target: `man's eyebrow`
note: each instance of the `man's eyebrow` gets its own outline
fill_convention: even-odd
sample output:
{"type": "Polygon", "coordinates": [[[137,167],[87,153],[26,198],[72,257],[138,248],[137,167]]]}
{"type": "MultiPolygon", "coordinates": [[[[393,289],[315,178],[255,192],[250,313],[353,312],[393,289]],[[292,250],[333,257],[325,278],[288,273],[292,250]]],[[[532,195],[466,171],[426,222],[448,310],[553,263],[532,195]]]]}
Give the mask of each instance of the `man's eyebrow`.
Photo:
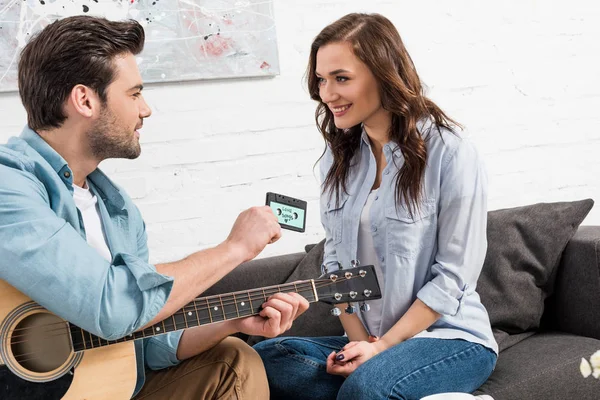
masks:
{"type": "Polygon", "coordinates": [[[139,84],[137,85],[136,85],[132,87],[127,91],[130,91],[137,90],[142,91],[144,87],[143,84],[139,84]]]}
{"type": "MultiPolygon", "coordinates": [[[[350,73],[350,71],[343,69],[337,69],[330,72],[329,71],[329,75],[337,75],[343,73],[350,73]]],[[[321,76],[322,75],[317,72],[315,72],[317,76],[321,76]]]]}

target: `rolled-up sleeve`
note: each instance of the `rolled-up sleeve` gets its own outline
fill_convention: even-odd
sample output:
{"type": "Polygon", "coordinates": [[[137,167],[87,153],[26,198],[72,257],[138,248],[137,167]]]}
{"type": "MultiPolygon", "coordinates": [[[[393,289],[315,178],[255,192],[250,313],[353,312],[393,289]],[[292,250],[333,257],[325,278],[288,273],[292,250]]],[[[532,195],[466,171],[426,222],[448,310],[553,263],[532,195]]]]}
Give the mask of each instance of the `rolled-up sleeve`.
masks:
{"type": "Polygon", "coordinates": [[[165,304],[173,285],[172,278],[157,273],[155,268],[136,254],[115,254],[111,262],[106,261],[96,250],[92,248],[70,223],[60,217],[52,210],[46,189],[34,175],[25,171],[0,165],[0,255],[0,278],[59,316],[104,339],[114,340],[132,333],[147,324],[165,304]]]}
{"type": "Polygon", "coordinates": [[[438,249],[434,263],[431,267],[431,279],[417,292],[417,297],[433,310],[443,315],[457,315],[463,296],[475,290],[477,280],[481,272],[487,247],[486,231],[487,221],[487,178],[484,166],[473,144],[463,138],[454,153],[449,154],[446,161],[442,163],[441,185],[438,206],[438,249]]]}

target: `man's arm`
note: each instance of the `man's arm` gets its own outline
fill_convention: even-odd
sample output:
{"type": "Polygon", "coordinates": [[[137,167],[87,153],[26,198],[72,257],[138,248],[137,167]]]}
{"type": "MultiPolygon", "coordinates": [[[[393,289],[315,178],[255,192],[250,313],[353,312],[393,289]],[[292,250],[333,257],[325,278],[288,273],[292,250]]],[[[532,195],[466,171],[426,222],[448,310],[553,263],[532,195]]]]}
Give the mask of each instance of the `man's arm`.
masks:
{"type": "Polygon", "coordinates": [[[250,208],[239,215],[227,239],[216,247],[197,252],[180,261],[156,265],[157,272],[174,278],[174,284],[168,299],[164,306],[146,326],[150,326],[163,320],[182,308],[204,291],[209,288],[234,269],[238,265],[255,257],[266,245],[279,239],[281,235],[280,227],[275,216],[270,207],[264,206],[250,208]]]}

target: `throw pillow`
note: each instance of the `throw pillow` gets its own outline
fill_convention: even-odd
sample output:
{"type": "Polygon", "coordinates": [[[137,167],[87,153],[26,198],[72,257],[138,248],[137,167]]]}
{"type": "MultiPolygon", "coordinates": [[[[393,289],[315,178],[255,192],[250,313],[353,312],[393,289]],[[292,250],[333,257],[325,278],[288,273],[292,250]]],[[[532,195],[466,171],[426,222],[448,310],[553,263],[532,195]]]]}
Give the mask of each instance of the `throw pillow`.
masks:
{"type": "Polygon", "coordinates": [[[553,291],[556,272],[563,250],[593,206],[592,199],[571,202],[543,203],[508,209],[489,211],[487,229],[488,247],[483,269],[478,282],[477,291],[488,312],[495,335],[501,350],[515,344],[513,340],[506,340],[508,336],[534,331],[539,327],[544,308],[544,301],[553,291]]]}

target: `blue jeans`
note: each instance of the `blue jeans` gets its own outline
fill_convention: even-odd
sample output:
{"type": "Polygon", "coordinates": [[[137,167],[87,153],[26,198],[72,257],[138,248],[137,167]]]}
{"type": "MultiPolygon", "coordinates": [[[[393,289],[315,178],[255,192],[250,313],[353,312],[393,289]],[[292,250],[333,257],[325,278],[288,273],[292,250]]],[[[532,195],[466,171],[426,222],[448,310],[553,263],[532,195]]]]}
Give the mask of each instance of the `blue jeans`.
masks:
{"type": "Polygon", "coordinates": [[[283,399],[287,400],[304,399],[374,400],[389,399],[417,400],[428,395],[447,392],[462,392],[471,393],[484,383],[493,371],[497,356],[493,351],[481,345],[457,339],[414,338],[401,343],[381,353],[367,361],[346,378],[328,374],[326,370],[326,358],[333,351],[338,351],[349,342],[346,337],[282,337],[261,342],[253,347],[262,358],[265,366],[271,391],[271,399],[283,399]]]}

